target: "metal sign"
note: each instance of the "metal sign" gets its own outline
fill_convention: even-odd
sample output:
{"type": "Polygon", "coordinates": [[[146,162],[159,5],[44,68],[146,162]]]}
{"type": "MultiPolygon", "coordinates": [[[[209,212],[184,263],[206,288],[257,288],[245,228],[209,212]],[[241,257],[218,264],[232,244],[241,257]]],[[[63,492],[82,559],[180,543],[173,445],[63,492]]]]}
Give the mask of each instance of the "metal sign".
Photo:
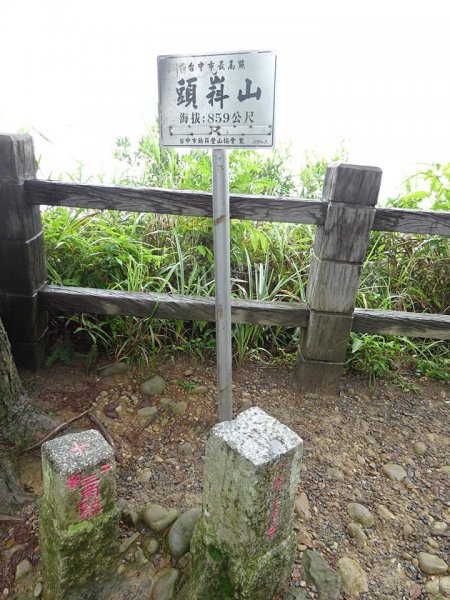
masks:
{"type": "Polygon", "coordinates": [[[160,139],[162,146],[202,147],[222,148],[272,147],[274,139],[274,108],[276,56],[272,51],[254,51],[186,56],[158,56],[160,139]]]}

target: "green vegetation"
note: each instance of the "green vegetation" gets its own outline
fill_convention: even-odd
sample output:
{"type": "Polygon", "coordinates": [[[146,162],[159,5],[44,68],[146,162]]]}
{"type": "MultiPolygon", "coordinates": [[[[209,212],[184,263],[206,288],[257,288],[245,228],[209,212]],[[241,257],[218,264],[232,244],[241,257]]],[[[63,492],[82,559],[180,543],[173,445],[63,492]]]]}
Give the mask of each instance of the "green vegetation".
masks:
{"type": "MultiPolygon", "coordinates": [[[[43,213],[49,276],[53,284],[206,296],[214,295],[214,263],[212,247],[212,224],[210,219],[107,211],[100,212],[66,208],[50,208],[43,213]]],[[[443,238],[373,232],[358,295],[358,307],[441,313],[448,312],[450,303],[449,277],[450,253],[448,241],[443,238]]],[[[214,325],[204,322],[165,321],[152,318],[77,315],[54,317],[50,361],[68,357],[75,349],[90,350],[90,357],[104,350],[118,359],[133,358],[149,363],[160,353],[189,352],[201,357],[213,351],[215,346],[214,325]]],[[[231,227],[232,293],[236,298],[304,302],[314,226],[233,221],[231,227]]],[[[202,190],[211,190],[211,168],[209,152],[197,150],[185,154],[159,148],[157,130],[153,127],[134,150],[128,138],[118,139],[115,154],[123,170],[116,184],[202,190]]],[[[230,152],[230,190],[237,193],[310,198],[319,198],[328,161],[312,154],[306,156],[305,165],[297,175],[289,167],[289,148],[262,153],[247,150],[230,152]]],[[[448,342],[359,334],[352,334],[348,355],[348,367],[373,378],[394,376],[401,382],[401,369],[412,370],[418,374],[443,379],[448,376],[448,342]]],[[[238,361],[254,357],[269,361],[292,358],[299,338],[299,329],[243,325],[233,325],[234,357],[238,361]]],[[[434,209],[449,209],[450,188],[449,165],[433,165],[407,181],[406,195],[387,202],[391,206],[416,209],[424,200],[434,209]]],[[[340,152],[330,160],[346,159],[344,151],[340,152]]],[[[75,181],[82,179],[82,168],[72,177],[75,181]]]]}

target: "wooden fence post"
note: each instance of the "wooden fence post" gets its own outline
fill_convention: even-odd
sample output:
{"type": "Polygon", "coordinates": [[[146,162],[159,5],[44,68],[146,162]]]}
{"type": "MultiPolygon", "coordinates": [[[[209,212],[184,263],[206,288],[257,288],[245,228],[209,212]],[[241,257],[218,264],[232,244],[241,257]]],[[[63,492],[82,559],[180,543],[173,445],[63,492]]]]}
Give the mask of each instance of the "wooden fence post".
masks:
{"type": "Polygon", "coordinates": [[[32,137],[27,134],[15,135],[0,134],[0,315],[11,343],[14,358],[18,366],[35,370],[39,367],[44,356],[44,339],[47,328],[47,312],[38,309],[38,290],[44,285],[46,278],[46,269],[42,227],[39,207],[27,204],[25,196],[24,180],[36,178],[36,164],[32,137]]]}
{"type": "Polygon", "coordinates": [[[307,301],[310,311],[309,324],[302,332],[295,374],[295,382],[300,391],[333,394],[337,393],[349,339],[362,265],[365,258],[381,181],[382,172],[380,168],[343,164],[332,164],[327,170],[323,191],[323,199],[329,203],[325,223],[317,228],[314,244],[307,293],[307,301]]]}

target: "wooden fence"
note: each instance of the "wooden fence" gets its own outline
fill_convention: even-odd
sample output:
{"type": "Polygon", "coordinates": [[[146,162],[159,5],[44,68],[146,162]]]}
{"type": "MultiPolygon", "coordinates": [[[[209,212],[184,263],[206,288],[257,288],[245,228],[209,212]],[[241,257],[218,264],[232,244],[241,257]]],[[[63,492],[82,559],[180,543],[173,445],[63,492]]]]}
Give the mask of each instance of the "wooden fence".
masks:
{"type": "MultiPolygon", "coordinates": [[[[317,226],[313,248],[306,303],[292,303],[233,300],[232,305],[232,322],[302,327],[302,332],[294,381],[302,391],[337,392],[351,331],[444,339],[450,339],[450,316],[392,311],[355,309],[356,296],[371,229],[431,235],[450,235],[450,213],[376,208],[381,178],[380,168],[339,164],[328,167],[321,201],[233,195],[230,200],[231,218],[313,224],[317,226]]],[[[16,362],[23,367],[37,368],[43,359],[48,310],[89,313],[152,316],[168,319],[215,321],[214,298],[145,293],[138,293],[48,285],[39,205],[47,205],[212,217],[212,196],[207,193],[97,185],[85,185],[35,180],[36,168],[32,138],[27,135],[0,135],[0,314],[9,336],[16,362]]]]}

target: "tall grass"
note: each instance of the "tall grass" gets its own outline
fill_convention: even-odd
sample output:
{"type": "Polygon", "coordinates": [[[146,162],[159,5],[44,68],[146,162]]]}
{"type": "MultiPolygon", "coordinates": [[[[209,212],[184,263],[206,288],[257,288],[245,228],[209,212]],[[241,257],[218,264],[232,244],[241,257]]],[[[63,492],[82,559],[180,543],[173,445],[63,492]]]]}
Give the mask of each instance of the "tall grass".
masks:
{"type": "MultiPolygon", "coordinates": [[[[211,219],[62,208],[51,208],[43,212],[49,278],[55,284],[205,296],[215,295],[211,219]]],[[[443,238],[373,232],[357,298],[358,307],[442,313],[449,313],[450,295],[448,284],[450,269],[449,243],[443,238]]],[[[236,298],[304,302],[314,226],[231,221],[231,250],[232,293],[236,298]]],[[[154,318],[75,316],[69,318],[60,316],[54,318],[54,350],[60,347],[63,332],[75,332],[81,347],[91,347],[94,351],[105,351],[118,358],[136,358],[148,364],[160,353],[191,352],[201,357],[215,348],[214,325],[204,322],[165,321],[154,318]]],[[[189,189],[211,189],[211,167],[209,154],[198,150],[185,154],[160,148],[154,128],[141,141],[135,151],[126,137],[118,140],[115,155],[123,169],[117,183],[189,189]]],[[[307,155],[306,164],[297,175],[288,169],[289,150],[281,149],[267,155],[250,151],[230,152],[230,190],[236,193],[320,197],[327,160],[307,155]]],[[[352,334],[348,355],[348,367],[373,377],[385,376],[404,367],[419,373],[443,379],[447,376],[449,346],[447,342],[352,334]]],[[[293,328],[233,325],[234,358],[239,361],[256,356],[269,361],[295,351],[300,331],[293,328]]],[[[447,193],[445,186],[430,183],[431,173],[448,185],[448,168],[428,168],[423,184],[424,190],[431,186],[436,208],[441,208],[447,193]]],[[[411,187],[404,196],[390,201],[390,205],[411,205],[411,187]]],[[[420,188],[420,177],[414,184],[420,188]]]]}

